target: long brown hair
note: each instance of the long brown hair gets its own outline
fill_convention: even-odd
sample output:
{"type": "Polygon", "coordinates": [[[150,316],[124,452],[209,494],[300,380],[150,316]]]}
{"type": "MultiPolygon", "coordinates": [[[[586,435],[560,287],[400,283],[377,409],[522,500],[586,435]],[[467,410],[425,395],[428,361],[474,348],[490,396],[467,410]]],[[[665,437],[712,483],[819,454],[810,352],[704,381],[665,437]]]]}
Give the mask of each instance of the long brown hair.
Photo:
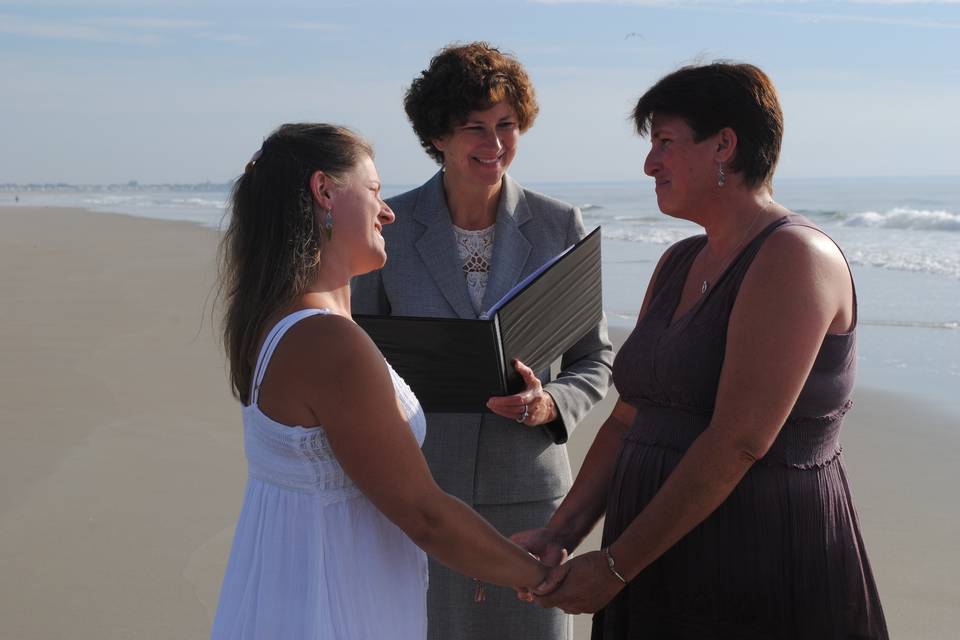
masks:
{"type": "Polygon", "coordinates": [[[222,323],[223,341],[229,362],[233,395],[248,405],[259,342],[269,319],[303,293],[319,271],[322,236],[316,217],[309,182],[311,175],[319,170],[338,183],[366,156],[373,157],[370,145],[349,129],[327,124],[284,124],[269,135],[258,153],[234,184],[230,200],[230,222],[220,243],[218,301],[224,304],[222,323]]]}

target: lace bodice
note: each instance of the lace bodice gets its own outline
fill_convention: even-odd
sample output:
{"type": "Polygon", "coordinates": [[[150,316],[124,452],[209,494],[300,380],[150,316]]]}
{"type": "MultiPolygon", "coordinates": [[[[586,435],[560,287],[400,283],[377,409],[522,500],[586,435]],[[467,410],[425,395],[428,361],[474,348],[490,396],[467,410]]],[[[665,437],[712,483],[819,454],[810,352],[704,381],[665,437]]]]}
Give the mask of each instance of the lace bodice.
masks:
{"type": "MultiPolygon", "coordinates": [[[[272,353],[285,332],[296,322],[309,316],[331,313],[324,309],[309,309],[293,313],[279,322],[265,340],[257,365],[251,403],[243,409],[244,443],[250,477],[292,490],[320,494],[325,502],[335,502],[360,495],[360,491],[345,473],[331,450],[326,434],[322,426],[309,427],[289,426],[276,422],[261,411],[258,405],[259,388],[272,353]]],[[[416,396],[400,376],[388,365],[397,397],[417,441],[422,445],[426,431],[425,416],[416,396]]]]}
{"type": "Polygon", "coordinates": [[[467,230],[453,225],[457,244],[458,255],[462,264],[469,296],[476,312],[479,313],[483,310],[481,306],[487,283],[492,259],[495,225],[479,230],[467,230]]]}

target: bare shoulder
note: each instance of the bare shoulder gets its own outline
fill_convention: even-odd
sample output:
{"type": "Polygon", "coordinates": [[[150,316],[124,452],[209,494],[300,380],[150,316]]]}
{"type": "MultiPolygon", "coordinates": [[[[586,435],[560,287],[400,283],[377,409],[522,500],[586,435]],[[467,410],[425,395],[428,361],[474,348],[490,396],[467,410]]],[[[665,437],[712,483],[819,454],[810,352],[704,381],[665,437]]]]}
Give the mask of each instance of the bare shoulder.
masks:
{"type": "Polygon", "coordinates": [[[735,315],[739,319],[756,312],[762,317],[784,317],[791,314],[799,321],[807,316],[809,326],[819,326],[822,320],[828,332],[846,331],[854,321],[853,286],[850,272],[843,254],[833,240],[818,229],[800,225],[788,225],[775,230],[764,242],[744,278],[737,300],[735,315]]]}
{"type": "Polygon", "coordinates": [[[786,225],[774,231],[762,245],[747,276],[748,280],[769,281],[773,284],[795,283],[812,278],[847,276],[847,266],[844,256],[831,238],[818,229],[801,225],[786,225]]]}
{"type": "Polygon", "coordinates": [[[335,373],[340,376],[346,369],[380,364],[382,358],[376,346],[365,332],[353,320],[335,314],[313,316],[301,321],[291,328],[286,339],[285,351],[300,363],[299,369],[308,374],[318,374],[335,373]]]}
{"type": "Polygon", "coordinates": [[[389,377],[382,355],[364,331],[349,318],[333,314],[311,316],[292,326],[277,348],[267,373],[269,387],[275,390],[277,399],[298,399],[312,406],[316,397],[330,397],[346,384],[356,380],[373,380],[389,377]]]}
{"type": "Polygon", "coordinates": [[[351,319],[332,314],[321,314],[302,319],[291,327],[277,345],[270,359],[260,389],[259,403],[262,411],[280,423],[310,426],[324,423],[323,408],[329,406],[332,399],[349,401],[342,397],[341,389],[347,386],[351,389],[376,384],[389,385],[389,374],[382,356],[367,335],[351,319]]]}

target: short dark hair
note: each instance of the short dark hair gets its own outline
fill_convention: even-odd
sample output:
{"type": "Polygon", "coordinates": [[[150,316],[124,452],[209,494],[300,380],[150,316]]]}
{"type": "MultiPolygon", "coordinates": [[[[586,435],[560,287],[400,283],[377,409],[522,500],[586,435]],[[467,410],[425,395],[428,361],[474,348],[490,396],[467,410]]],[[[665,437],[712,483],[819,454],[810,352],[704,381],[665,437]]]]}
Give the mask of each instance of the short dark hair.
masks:
{"type": "Polygon", "coordinates": [[[223,301],[223,339],[230,367],[230,374],[234,395],[244,403],[248,402],[259,341],[271,316],[303,292],[318,272],[323,240],[316,218],[309,182],[315,171],[322,171],[335,183],[343,183],[352,169],[373,153],[370,144],[348,128],[327,124],[285,124],[271,133],[233,186],[229,207],[230,219],[220,244],[218,303],[223,301]]]}
{"type": "Polygon", "coordinates": [[[719,61],[711,64],[686,66],[663,77],[640,97],[633,112],[637,133],[647,135],[654,113],[667,114],[684,118],[693,131],[695,141],[699,142],[726,127],[734,129],[738,139],[736,154],[730,165],[731,170],[742,173],[745,183],[749,186],[770,185],[779,156],[783,132],[783,116],[776,90],[770,78],[757,67],[749,64],[719,61]]]}
{"type": "Polygon", "coordinates": [[[440,164],[444,157],[433,145],[432,141],[450,134],[454,127],[465,121],[471,112],[487,109],[504,100],[512,107],[517,116],[519,131],[524,132],[533,124],[539,109],[531,81],[519,61],[485,42],[474,42],[467,44],[456,44],[447,46],[431,59],[429,67],[413,80],[405,95],[404,103],[405,111],[424,150],[440,164]]]}

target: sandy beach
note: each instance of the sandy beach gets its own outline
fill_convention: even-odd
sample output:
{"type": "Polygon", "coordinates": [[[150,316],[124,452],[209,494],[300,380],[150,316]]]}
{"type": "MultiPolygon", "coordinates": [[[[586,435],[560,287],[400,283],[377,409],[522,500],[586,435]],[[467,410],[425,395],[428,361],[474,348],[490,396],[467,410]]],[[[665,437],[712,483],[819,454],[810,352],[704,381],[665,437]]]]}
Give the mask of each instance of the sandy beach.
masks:
{"type": "MultiPolygon", "coordinates": [[[[239,408],[231,396],[211,312],[218,232],[188,223],[165,222],[69,209],[0,206],[0,429],[0,637],[8,640],[50,639],[207,638],[245,479],[239,408]]],[[[859,388],[845,427],[844,455],[892,638],[951,639],[960,627],[960,558],[960,513],[954,493],[960,453],[960,419],[931,410],[916,398],[859,388]]],[[[571,437],[571,457],[577,466],[613,399],[609,397],[571,437]]],[[[589,617],[577,617],[577,638],[588,638],[589,617]]],[[[596,532],[584,549],[597,548],[596,532]]]]}

